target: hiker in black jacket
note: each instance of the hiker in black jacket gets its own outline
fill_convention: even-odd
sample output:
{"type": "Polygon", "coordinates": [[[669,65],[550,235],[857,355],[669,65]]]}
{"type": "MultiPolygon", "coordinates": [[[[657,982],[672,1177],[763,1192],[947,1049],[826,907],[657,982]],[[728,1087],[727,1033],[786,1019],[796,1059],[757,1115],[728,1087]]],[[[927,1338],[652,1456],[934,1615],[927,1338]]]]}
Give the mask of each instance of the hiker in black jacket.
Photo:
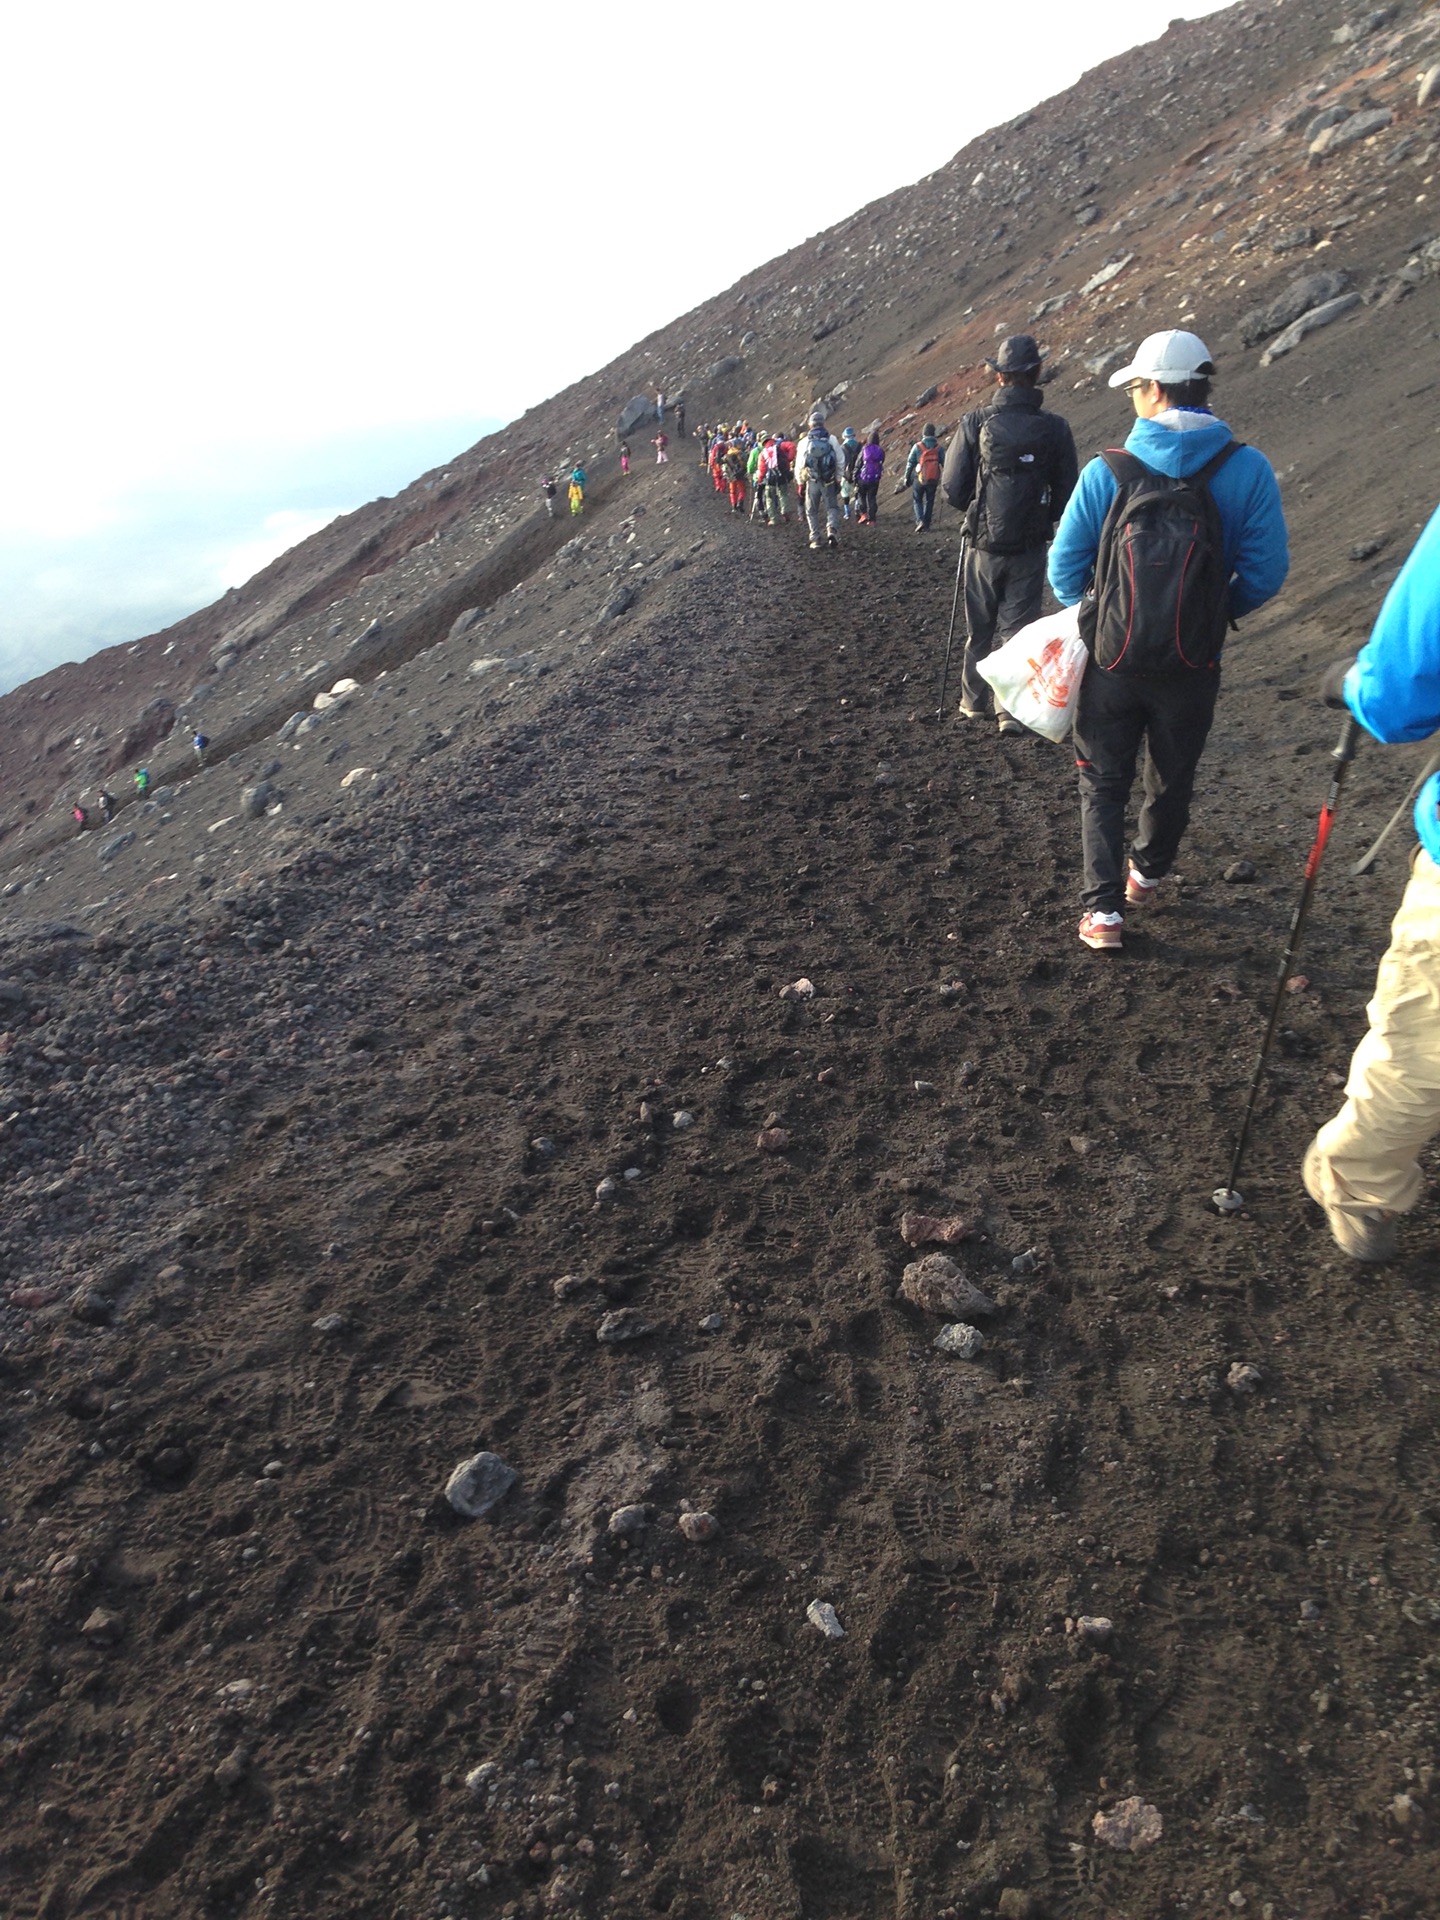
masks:
{"type": "MultiPolygon", "coordinates": [[[[1042,413],[1043,397],[1038,384],[1041,356],[1034,338],[1023,334],[1007,338],[989,365],[997,374],[998,386],[994,400],[964,416],[946,457],[942,485],[948,504],[965,515],[964,595],[967,629],[959,712],[969,719],[991,713],[993,694],[976,669],[978,661],[1040,615],[1045,579],[1046,547],[1077,480],[1078,462],[1071,428],[1061,416],[1042,413]]],[[[1023,734],[1021,724],[1002,710],[998,712],[1000,732],[1023,734]]]]}

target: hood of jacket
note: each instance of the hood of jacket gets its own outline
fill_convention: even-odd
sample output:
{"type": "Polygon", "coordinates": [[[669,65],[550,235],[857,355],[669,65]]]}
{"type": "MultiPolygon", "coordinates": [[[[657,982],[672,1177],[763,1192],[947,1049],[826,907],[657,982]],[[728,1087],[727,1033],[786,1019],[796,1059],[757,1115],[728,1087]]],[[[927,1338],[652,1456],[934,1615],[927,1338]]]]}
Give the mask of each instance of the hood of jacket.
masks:
{"type": "Polygon", "coordinates": [[[1044,400],[1043,390],[1039,387],[1011,386],[997,388],[987,405],[997,408],[1012,408],[1029,411],[1038,411],[1042,408],[1044,400]]]}
{"type": "Polygon", "coordinates": [[[1233,436],[1227,424],[1210,414],[1189,410],[1174,409],[1155,419],[1137,419],[1125,443],[1126,448],[1149,467],[1172,478],[1182,478],[1199,471],[1233,436]]]}

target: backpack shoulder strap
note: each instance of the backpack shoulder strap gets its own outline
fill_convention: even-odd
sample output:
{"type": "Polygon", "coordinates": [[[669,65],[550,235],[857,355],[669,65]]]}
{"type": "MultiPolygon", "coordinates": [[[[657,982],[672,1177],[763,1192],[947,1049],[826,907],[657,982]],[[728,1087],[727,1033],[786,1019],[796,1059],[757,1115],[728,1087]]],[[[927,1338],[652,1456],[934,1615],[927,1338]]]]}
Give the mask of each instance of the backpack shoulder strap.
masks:
{"type": "Polygon", "coordinates": [[[1120,486],[1128,485],[1146,477],[1153,477],[1153,470],[1149,468],[1133,454],[1124,449],[1104,449],[1099,456],[1120,486]]]}
{"type": "Polygon", "coordinates": [[[1232,438],[1219,451],[1216,455],[1191,477],[1194,481],[1207,486],[1221,468],[1236,453],[1242,449],[1244,443],[1232,438]]]}

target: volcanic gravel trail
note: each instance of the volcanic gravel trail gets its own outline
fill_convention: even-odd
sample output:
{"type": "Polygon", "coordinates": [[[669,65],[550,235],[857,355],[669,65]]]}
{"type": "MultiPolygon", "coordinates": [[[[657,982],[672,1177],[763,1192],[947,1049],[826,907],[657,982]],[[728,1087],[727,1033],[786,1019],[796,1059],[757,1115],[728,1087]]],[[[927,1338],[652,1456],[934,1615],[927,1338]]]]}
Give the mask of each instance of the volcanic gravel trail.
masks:
{"type": "Polygon", "coordinates": [[[1078,819],[1069,751],[932,716],[955,555],[952,531],[919,541],[894,506],[834,555],[726,518],[696,472],[674,511],[714,538],[662,612],[613,627],[606,655],[528,719],[415,771],[362,820],[177,926],[11,947],[10,1065],[48,1090],[4,1164],[16,1188],[6,1267],[0,1903],[7,1914],[824,1916],[1025,1913],[1107,1916],[1183,1913],[1423,1914],[1432,1910],[1438,1523],[1432,1202],[1410,1219],[1396,1267],[1358,1275],[1336,1255],[1294,1172],[1310,1128],[1331,1108],[1396,887],[1332,887],[1322,900],[1261,1112],[1246,1216],[1213,1216],[1322,776],[1331,717],[1307,707],[1289,772],[1253,749],[1243,664],[1219,724],[1183,872],[1116,959],[1077,945],[1078,819]],[[999,1303],[976,1361],[932,1350],[941,1321],[898,1298],[909,1209],[980,1222],[952,1256],[999,1303]],[[453,1463],[488,1446],[519,1470],[519,1486],[489,1520],[461,1523],[439,1495],[453,1463]],[[1163,1839],[1134,1858],[1098,1844],[1091,1816],[1134,1793],[1161,1811],[1163,1839]],[[107,1086],[151,1117],[106,1158],[107,1086]],[[84,1118],[60,1098],[69,1061],[100,1071],[84,1118]],[[613,1349],[595,1330],[621,1304],[653,1330],[613,1349]],[[805,1618],[810,1600],[832,1602],[846,1637],[828,1642],[805,1618]],[[716,1539],[687,1541],[681,1503],[719,1517],[716,1539]],[[648,1502],[642,1533],[611,1537],[610,1513],[648,1502]],[[1261,864],[1259,887],[1219,881],[1239,853],[1261,864]],[[41,1297],[76,1235],[86,1267],[41,1297]],[[1114,1622],[1105,1645],[1066,1629],[1081,1614],[1114,1622]],[[68,1311],[69,1283],[86,1281],[92,1325],[68,1311]]]}

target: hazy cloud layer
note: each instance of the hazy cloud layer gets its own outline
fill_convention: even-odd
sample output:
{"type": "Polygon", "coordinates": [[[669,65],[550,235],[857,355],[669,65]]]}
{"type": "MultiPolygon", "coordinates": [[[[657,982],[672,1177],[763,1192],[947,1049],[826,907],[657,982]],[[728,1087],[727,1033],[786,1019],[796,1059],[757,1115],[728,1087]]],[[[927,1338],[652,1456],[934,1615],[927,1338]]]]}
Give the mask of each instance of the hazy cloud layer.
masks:
{"type": "Polygon", "coordinates": [[[84,515],[85,524],[72,530],[0,527],[0,694],[64,661],[82,659],[101,648],[159,630],[245,581],[272,559],[335,517],[381,495],[397,492],[427,470],[462,452],[500,421],[460,417],[364,429],[295,446],[209,448],[168,481],[117,493],[84,515]]]}

